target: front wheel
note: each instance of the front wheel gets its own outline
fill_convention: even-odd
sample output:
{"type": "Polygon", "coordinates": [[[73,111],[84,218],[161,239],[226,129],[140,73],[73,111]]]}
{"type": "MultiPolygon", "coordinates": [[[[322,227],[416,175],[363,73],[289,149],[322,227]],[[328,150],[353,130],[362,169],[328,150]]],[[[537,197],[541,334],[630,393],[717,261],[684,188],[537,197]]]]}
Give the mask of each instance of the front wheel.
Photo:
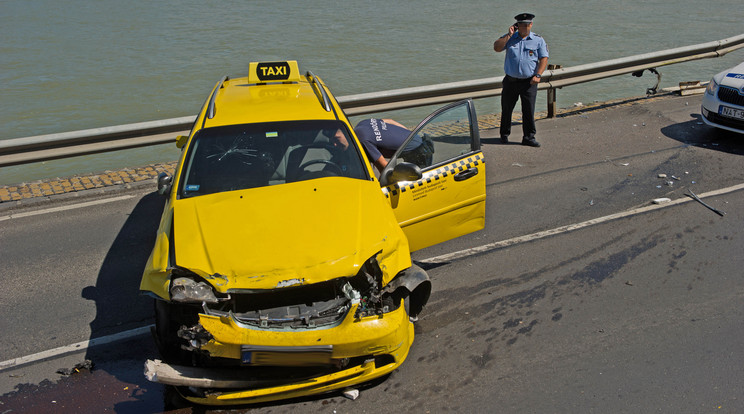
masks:
{"type": "Polygon", "coordinates": [[[182,365],[193,365],[193,353],[184,349],[181,347],[187,345],[185,340],[178,337],[178,331],[182,326],[189,327],[198,323],[198,307],[187,305],[179,305],[170,303],[160,300],[155,300],[155,337],[157,346],[163,360],[167,363],[182,365]]]}

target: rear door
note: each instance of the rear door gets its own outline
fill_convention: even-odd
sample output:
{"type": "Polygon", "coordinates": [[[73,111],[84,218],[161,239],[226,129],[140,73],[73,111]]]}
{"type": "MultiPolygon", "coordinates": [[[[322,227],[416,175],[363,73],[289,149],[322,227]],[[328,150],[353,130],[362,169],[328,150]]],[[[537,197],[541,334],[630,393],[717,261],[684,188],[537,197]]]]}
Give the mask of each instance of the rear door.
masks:
{"type": "Polygon", "coordinates": [[[407,235],[411,252],[482,229],[485,223],[485,161],[481,148],[477,118],[472,100],[468,99],[445,106],[427,117],[412,133],[392,158],[381,174],[383,192],[389,200],[401,227],[407,235]],[[414,163],[421,171],[421,178],[413,181],[391,182],[396,166],[413,167],[405,163],[414,163]],[[412,140],[421,141],[418,150],[404,151],[412,140]]]}

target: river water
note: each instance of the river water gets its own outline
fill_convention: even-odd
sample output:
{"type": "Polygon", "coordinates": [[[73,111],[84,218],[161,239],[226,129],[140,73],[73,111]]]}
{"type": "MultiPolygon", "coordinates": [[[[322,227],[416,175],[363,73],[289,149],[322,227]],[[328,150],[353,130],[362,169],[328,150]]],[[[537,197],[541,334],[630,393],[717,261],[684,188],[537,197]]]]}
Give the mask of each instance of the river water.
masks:
{"type": "MultiPolygon", "coordinates": [[[[567,67],[722,39],[744,33],[744,9],[738,0],[720,0],[712,3],[695,0],[556,1],[538,0],[514,5],[482,0],[459,2],[436,0],[387,1],[347,0],[343,2],[262,0],[182,1],[106,0],[0,0],[0,123],[4,126],[0,139],[6,139],[192,115],[196,113],[216,81],[224,75],[246,75],[249,61],[297,59],[302,71],[309,70],[323,78],[337,96],[498,76],[503,75],[503,54],[493,53],[492,42],[506,31],[518,12],[536,13],[533,30],[548,41],[551,62],[567,67]]],[[[171,145],[0,169],[0,185],[4,184],[174,160],[178,153],[171,145]]],[[[641,79],[627,75],[558,90],[559,107],[641,95],[656,82],[648,72],[641,79]]],[[[680,81],[708,80],[713,74],[744,60],[744,49],[721,57],[663,67],[661,87],[674,86],[680,81]]],[[[412,126],[433,108],[384,113],[412,126]]],[[[499,112],[498,97],[477,101],[478,113],[499,112]]]]}

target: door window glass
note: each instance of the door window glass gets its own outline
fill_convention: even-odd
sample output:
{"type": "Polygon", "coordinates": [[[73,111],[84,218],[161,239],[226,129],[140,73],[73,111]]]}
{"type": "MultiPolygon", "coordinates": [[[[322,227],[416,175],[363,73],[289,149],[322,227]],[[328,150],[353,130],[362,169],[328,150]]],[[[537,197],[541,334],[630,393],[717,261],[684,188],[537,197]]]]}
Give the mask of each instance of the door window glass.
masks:
{"type": "Polygon", "coordinates": [[[477,136],[474,136],[471,120],[471,106],[469,101],[464,101],[443,108],[428,117],[423,123],[418,126],[403,148],[415,146],[408,144],[409,140],[412,144],[419,143],[411,150],[400,150],[397,155],[398,160],[415,164],[423,169],[461,157],[477,148],[477,136]]]}

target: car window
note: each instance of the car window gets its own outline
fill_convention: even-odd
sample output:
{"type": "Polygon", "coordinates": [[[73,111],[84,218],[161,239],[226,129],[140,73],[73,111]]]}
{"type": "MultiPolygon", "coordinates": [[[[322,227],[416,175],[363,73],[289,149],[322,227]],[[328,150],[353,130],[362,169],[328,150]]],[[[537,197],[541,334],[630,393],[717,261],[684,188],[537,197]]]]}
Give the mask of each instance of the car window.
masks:
{"type": "Polygon", "coordinates": [[[201,129],[193,138],[188,150],[179,188],[180,197],[190,197],[221,192],[275,185],[333,176],[340,176],[356,179],[370,179],[367,170],[363,165],[360,152],[345,125],[338,121],[302,121],[296,122],[246,124],[201,129]]]}
{"type": "Polygon", "coordinates": [[[468,102],[463,101],[457,104],[446,107],[436,112],[422,123],[406,141],[406,146],[398,155],[398,160],[415,164],[424,170],[431,166],[446,162],[478,149],[478,145],[473,138],[471,116],[468,102]]]}

